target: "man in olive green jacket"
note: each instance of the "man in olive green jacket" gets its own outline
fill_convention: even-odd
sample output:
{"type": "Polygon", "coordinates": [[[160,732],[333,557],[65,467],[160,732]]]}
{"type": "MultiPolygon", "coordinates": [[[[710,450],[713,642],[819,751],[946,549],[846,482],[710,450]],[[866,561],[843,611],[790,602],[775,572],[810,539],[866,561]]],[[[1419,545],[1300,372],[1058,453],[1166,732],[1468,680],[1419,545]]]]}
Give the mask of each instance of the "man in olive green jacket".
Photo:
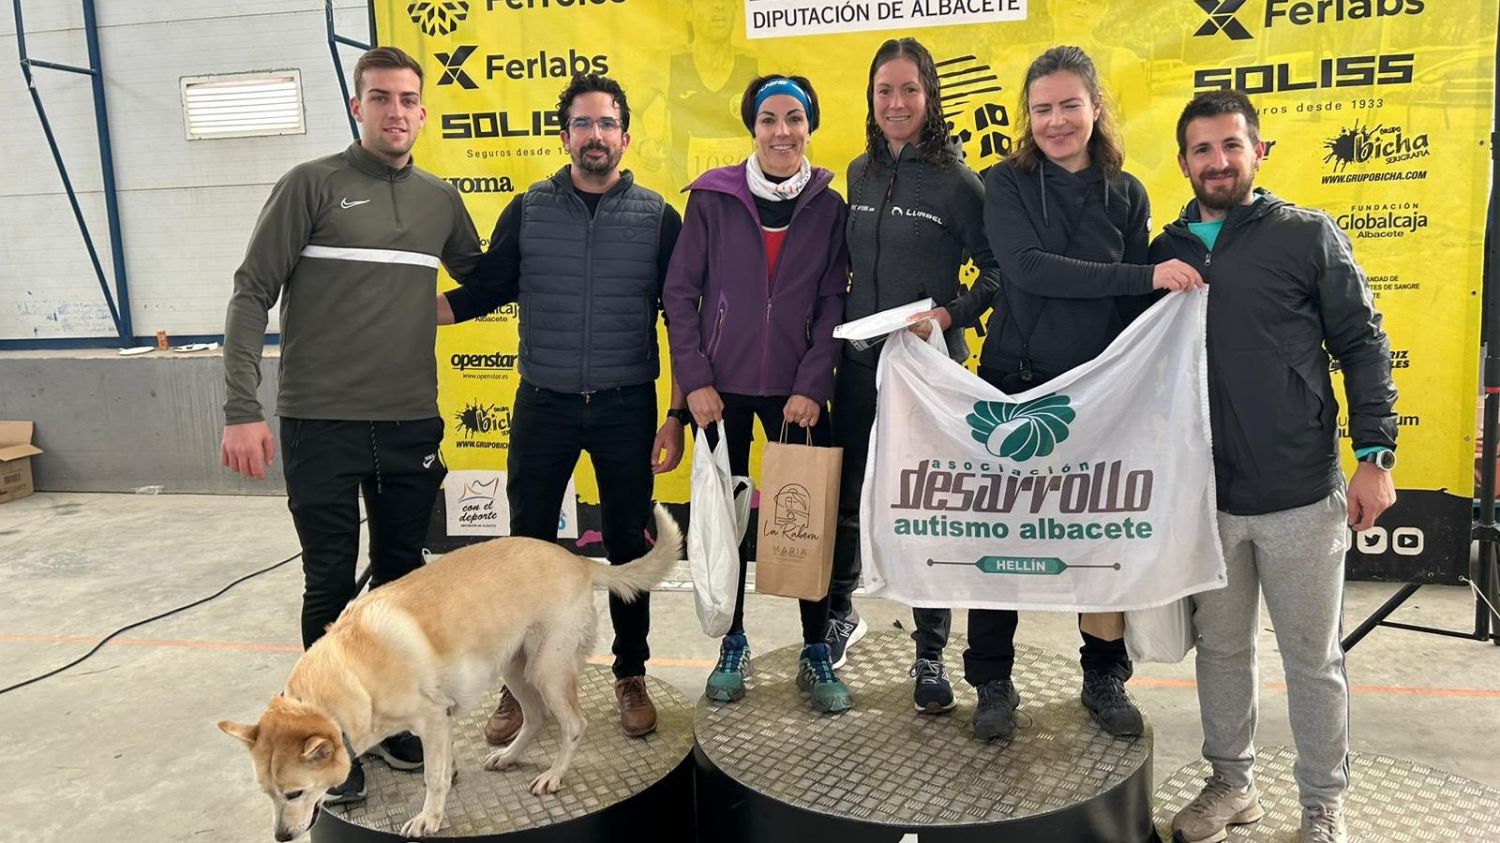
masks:
{"type": "MultiPolygon", "coordinates": [[[[363,492],[369,523],[372,588],[421,566],[422,549],[437,491],[446,471],[438,452],[444,428],[437,407],[435,285],[440,262],[462,284],[473,278],[482,251],[476,231],[454,187],[413,166],[410,151],[425,120],[420,66],[400,49],[382,48],[365,53],[354,69],[355,95],[349,106],[362,127],[361,140],[340,153],[297,165],[278,182],[259,217],[243,262],[235,276],[225,332],[226,418],[220,456],[225,467],[261,480],[276,448],[257,393],[268,310],[281,299],[280,387],[276,405],[290,508],[302,547],[305,582],[301,622],[304,647],[313,644],[353,597],[359,537],[359,494],[363,492]]],[[[375,751],[398,769],[418,769],[423,761],[419,741],[408,735],[388,739],[375,751]]],[[[349,780],[329,800],[350,802],[363,796],[363,772],[356,764],[349,780]]]]}

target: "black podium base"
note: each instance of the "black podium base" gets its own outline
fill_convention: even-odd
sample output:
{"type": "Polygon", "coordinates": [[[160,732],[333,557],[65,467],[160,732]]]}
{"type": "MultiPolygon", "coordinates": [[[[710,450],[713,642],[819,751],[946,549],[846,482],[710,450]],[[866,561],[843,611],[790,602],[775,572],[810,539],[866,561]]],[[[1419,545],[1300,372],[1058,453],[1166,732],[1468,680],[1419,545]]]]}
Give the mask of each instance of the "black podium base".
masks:
{"type": "MultiPolygon", "coordinates": [[[[447,800],[445,823],[435,838],[512,843],[570,843],[619,839],[623,829],[636,829],[663,843],[692,841],[692,709],[681,693],[666,683],[647,677],[651,695],[658,711],[658,730],[643,738],[628,738],[620,729],[611,673],[607,668],[588,665],[580,676],[580,699],[589,726],[557,795],[531,796],[527,785],[556,756],[558,739],[557,724],[552,720],[518,766],[505,771],[485,771],[480,764],[492,749],[483,740],[482,728],[495,704],[491,698],[463,717],[454,730],[459,776],[447,800]]],[[[363,843],[405,841],[398,831],[420,809],[424,793],[421,773],[398,772],[368,757],[365,761],[368,799],[363,803],[326,809],[312,829],[313,843],[363,843]]]]}
{"type": "MultiPolygon", "coordinates": [[[[1413,843],[1429,841],[1448,843],[1476,843],[1500,840],[1500,790],[1435,768],[1385,756],[1357,752],[1350,755],[1350,786],[1343,811],[1350,843],[1413,843]]],[[[1296,758],[1296,749],[1282,745],[1257,748],[1256,781],[1265,815],[1258,823],[1229,828],[1228,843],[1281,843],[1298,840],[1302,809],[1292,771],[1296,758]]],[[[1182,768],[1159,787],[1155,793],[1157,823],[1163,840],[1169,840],[1171,816],[1194,799],[1211,771],[1207,762],[1199,761],[1182,768]]]]}
{"type": "MultiPolygon", "coordinates": [[[[1156,840],[1150,815],[1152,730],[1135,739],[1116,739],[1099,729],[1079,703],[1080,672],[1076,661],[1032,648],[1018,647],[1014,676],[1022,695],[1017,734],[1007,741],[984,743],[973,739],[970,725],[976,701],[973,690],[955,678],[958,707],[938,717],[914,712],[911,697],[912,644],[906,636],[894,632],[871,635],[855,647],[840,675],[854,693],[855,709],[835,716],[814,713],[794,683],[799,647],[785,648],[755,658],[749,692],[742,702],[720,706],[700,699],[695,716],[699,840],[719,843],[866,842],[987,843],[1145,843],[1156,840]]],[[[966,643],[960,638],[949,643],[949,652],[961,652],[966,643]]]]}

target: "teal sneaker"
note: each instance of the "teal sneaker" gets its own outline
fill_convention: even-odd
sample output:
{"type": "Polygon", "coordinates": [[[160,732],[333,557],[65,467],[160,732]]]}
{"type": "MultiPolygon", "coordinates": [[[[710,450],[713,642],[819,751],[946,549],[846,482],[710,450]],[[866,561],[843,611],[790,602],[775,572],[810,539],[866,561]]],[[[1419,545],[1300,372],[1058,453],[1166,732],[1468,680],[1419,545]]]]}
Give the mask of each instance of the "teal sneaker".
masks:
{"type": "Polygon", "coordinates": [[[838,713],[852,708],[852,698],[848,687],[836,677],[830,657],[828,645],[821,642],[806,646],[801,653],[797,682],[799,689],[810,694],[810,703],[815,710],[826,713],[838,713]]]}
{"type": "Polygon", "coordinates": [[[732,634],[724,637],[721,641],[720,660],[706,682],[705,695],[709,700],[716,702],[733,702],[742,699],[746,693],[745,678],[751,672],[750,653],[746,636],[742,634],[732,634]]]}

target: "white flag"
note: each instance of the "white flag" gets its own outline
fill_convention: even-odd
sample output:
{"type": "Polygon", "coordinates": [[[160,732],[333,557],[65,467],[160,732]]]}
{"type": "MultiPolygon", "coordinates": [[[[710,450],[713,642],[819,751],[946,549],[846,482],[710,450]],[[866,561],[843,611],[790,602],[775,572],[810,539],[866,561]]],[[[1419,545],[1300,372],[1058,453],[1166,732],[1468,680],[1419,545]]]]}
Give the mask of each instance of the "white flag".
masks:
{"type": "Polygon", "coordinates": [[[863,487],[860,539],[870,593],[916,606],[1097,612],[1146,608],[1224,585],[1224,563],[1217,535],[1215,486],[1208,417],[1205,321],[1208,292],[1171,293],[1128,327],[1098,358],[1026,392],[1006,396],[906,330],[891,335],[880,358],[878,410],[863,487]]]}

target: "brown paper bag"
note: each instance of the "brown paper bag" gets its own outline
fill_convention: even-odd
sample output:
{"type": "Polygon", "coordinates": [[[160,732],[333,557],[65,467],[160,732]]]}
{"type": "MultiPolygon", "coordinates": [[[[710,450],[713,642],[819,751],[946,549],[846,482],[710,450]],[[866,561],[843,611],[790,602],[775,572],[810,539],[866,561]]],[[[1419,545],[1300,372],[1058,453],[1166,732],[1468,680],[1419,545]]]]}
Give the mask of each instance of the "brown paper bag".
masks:
{"type": "Polygon", "coordinates": [[[830,583],[838,508],[842,448],[778,443],[770,443],[763,449],[755,579],[757,592],[818,601],[827,595],[830,583]]]}

